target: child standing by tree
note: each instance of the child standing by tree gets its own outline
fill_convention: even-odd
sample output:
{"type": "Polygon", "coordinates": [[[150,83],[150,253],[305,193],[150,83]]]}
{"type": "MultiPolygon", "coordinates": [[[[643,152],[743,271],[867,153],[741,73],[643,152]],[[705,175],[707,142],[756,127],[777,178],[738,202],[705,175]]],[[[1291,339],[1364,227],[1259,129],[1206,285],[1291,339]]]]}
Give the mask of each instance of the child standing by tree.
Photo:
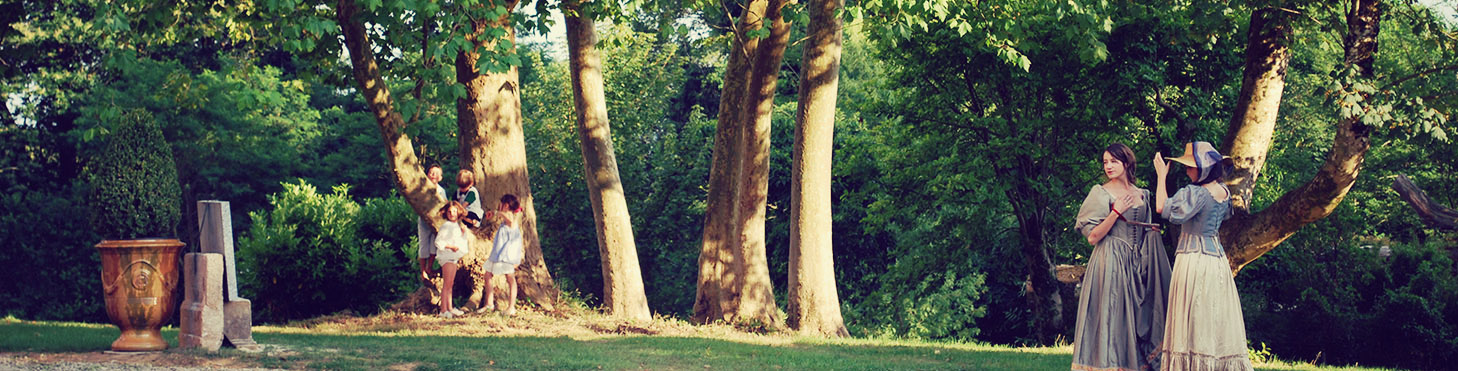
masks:
{"type": "Polygon", "coordinates": [[[434,242],[437,252],[436,258],[442,267],[443,284],[440,296],[440,317],[451,318],[465,313],[453,308],[453,296],[454,280],[460,259],[469,253],[469,232],[460,222],[464,213],[464,208],[459,202],[448,202],[440,211],[446,222],[441,225],[434,242]]]}
{"type": "Polygon", "coordinates": [[[455,194],[455,201],[463,204],[467,213],[461,221],[472,228],[480,228],[480,224],[481,218],[484,213],[480,202],[479,193],[474,186],[474,179],[473,172],[468,169],[463,169],[459,171],[456,183],[458,188],[455,194]]]}
{"type": "MultiPolygon", "coordinates": [[[[436,234],[435,230],[429,225],[427,220],[422,218],[417,217],[418,248],[417,257],[419,261],[420,271],[420,277],[423,281],[428,283],[430,279],[429,276],[434,273],[431,265],[436,255],[436,251],[434,241],[436,234]]],[[[429,180],[436,190],[438,196],[442,199],[446,199],[447,196],[445,190],[439,184],[443,177],[443,169],[437,164],[432,164],[427,169],[426,173],[429,180]]]]}
{"type": "Polygon", "coordinates": [[[494,287],[489,284],[494,274],[504,274],[508,287],[508,303],[504,313],[509,316],[514,316],[516,312],[514,308],[518,289],[514,271],[524,258],[524,247],[520,225],[521,219],[521,211],[518,199],[512,194],[502,195],[497,211],[487,217],[499,216],[500,225],[492,241],[493,245],[486,265],[487,271],[485,278],[491,288],[486,296],[486,302],[477,312],[484,312],[495,307],[494,301],[495,297],[494,287]]]}

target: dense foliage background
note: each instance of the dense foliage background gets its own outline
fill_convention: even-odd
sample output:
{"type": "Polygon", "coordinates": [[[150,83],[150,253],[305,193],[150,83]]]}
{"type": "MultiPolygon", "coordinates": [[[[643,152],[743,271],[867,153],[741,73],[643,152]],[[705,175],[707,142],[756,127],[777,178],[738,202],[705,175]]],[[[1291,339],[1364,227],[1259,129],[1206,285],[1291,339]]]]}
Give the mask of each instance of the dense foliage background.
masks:
{"type": "MultiPolygon", "coordinates": [[[[1119,1],[1053,1],[984,9],[994,36],[963,34],[957,21],[928,16],[910,33],[869,16],[848,23],[841,74],[833,188],[836,277],[847,323],[854,335],[1023,344],[1035,342],[1024,293],[1027,278],[1019,248],[1027,232],[1043,236],[1056,264],[1082,264],[1091,249],[1071,228],[1073,215],[1089,187],[1100,182],[1098,150],[1115,140],[1131,145],[1140,158],[1135,172],[1147,188],[1153,152],[1177,153],[1181,134],[1220,143],[1240,86],[1247,9],[1242,2],[1184,1],[1153,6],[1119,1]],[[987,46],[994,39],[1017,43],[1014,55],[987,46]]],[[[242,287],[263,322],[285,321],[344,311],[376,313],[414,289],[415,217],[395,194],[376,124],[343,74],[266,44],[228,43],[206,32],[191,46],[116,49],[99,37],[107,9],[87,2],[3,2],[0,80],[0,226],[0,314],[25,318],[104,321],[93,246],[100,238],[87,225],[87,163],[128,112],[143,112],[161,129],[176,158],[184,205],[214,198],[232,202],[242,287]]],[[[1458,236],[1427,228],[1390,187],[1393,176],[1406,174],[1440,204],[1458,206],[1458,145],[1418,130],[1393,126],[1377,134],[1353,191],[1331,216],[1313,223],[1237,276],[1251,348],[1268,349],[1284,359],[1441,369],[1458,358],[1458,236]]],[[[723,11],[664,7],[601,29],[609,118],[651,309],[663,315],[684,317],[692,310],[718,96],[729,41],[723,11]],[[664,18],[693,26],[694,32],[665,32],[664,18]]],[[[591,305],[600,303],[601,267],[576,135],[567,64],[549,43],[520,46],[521,89],[528,158],[545,259],[560,287],[591,305]]],[[[1329,147],[1337,116],[1327,89],[1340,74],[1342,50],[1326,13],[1311,9],[1311,19],[1296,22],[1286,91],[1272,149],[1252,206],[1255,211],[1309,178],[1329,147]]],[[[774,120],[767,228],[769,263],[777,295],[783,298],[788,264],[789,163],[800,48],[791,46],[783,63],[774,120]]],[[[1378,69],[1395,76],[1456,63],[1455,51],[1432,46],[1454,29],[1431,14],[1397,1],[1383,26],[1378,69]]],[[[452,95],[431,90],[422,120],[405,128],[427,161],[442,164],[449,175],[458,168],[452,95]]],[[[1458,76],[1443,70],[1430,83],[1458,87],[1458,76]]],[[[1452,101],[1452,95],[1431,99],[1435,107],[1452,101]]],[[[1069,285],[1064,305],[1077,306],[1069,285]]],[[[148,28],[127,29],[143,38],[148,28]]]]}

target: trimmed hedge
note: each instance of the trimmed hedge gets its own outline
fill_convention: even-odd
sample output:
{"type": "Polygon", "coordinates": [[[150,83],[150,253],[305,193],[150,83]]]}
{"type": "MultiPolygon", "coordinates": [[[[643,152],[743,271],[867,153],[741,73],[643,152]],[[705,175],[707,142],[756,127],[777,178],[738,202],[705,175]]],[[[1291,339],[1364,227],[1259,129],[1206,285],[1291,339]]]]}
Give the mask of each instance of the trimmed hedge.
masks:
{"type": "Polygon", "coordinates": [[[176,168],[169,145],[165,140],[159,127],[152,122],[151,115],[145,111],[133,110],[123,115],[123,120],[114,133],[110,134],[104,147],[91,161],[92,189],[88,199],[91,225],[99,235],[107,239],[167,238],[176,236],[176,227],[180,219],[181,193],[176,168]]]}

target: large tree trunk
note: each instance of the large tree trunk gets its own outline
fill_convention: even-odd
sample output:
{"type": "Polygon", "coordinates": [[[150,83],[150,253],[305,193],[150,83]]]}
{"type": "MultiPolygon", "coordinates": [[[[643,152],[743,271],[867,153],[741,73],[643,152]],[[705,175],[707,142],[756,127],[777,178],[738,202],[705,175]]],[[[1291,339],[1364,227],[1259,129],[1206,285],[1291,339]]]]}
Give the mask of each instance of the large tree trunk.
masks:
{"type": "Polygon", "coordinates": [[[806,4],[810,18],[803,53],[793,151],[788,314],[788,325],[805,335],[843,337],[848,335],[841,313],[834,273],[831,194],[833,141],[840,57],[842,48],[841,21],[835,14],[841,6],[840,0],[812,0],[806,4]]]}
{"type": "Polygon", "coordinates": [[[577,1],[567,1],[563,10],[566,29],[578,133],[584,162],[585,177],[592,205],[602,266],[604,307],[613,316],[642,320],[652,320],[645,293],[624,192],[620,179],[614,152],[606,106],[601,59],[595,47],[596,37],[592,18],[582,13],[577,1]]]}
{"type": "Polygon", "coordinates": [[[416,156],[410,137],[402,132],[405,123],[397,110],[371,50],[372,44],[361,21],[356,16],[358,8],[353,0],[340,0],[337,5],[336,19],[340,26],[345,40],[346,50],[349,54],[353,78],[377,122],[385,149],[388,156],[397,189],[417,215],[430,221],[432,225],[438,225],[443,221],[434,211],[446,202],[437,196],[435,189],[427,178],[422,164],[416,156]]]}
{"type": "MultiPolygon", "coordinates": [[[[517,196],[523,211],[522,228],[526,257],[515,272],[520,295],[547,311],[553,310],[559,293],[545,264],[537,230],[537,221],[530,187],[521,114],[518,69],[512,66],[504,73],[484,73],[475,69],[481,55],[477,50],[493,50],[500,41],[515,44],[515,32],[510,20],[512,14],[508,12],[497,19],[478,19],[473,24],[473,36],[469,38],[476,48],[458,53],[456,60],[457,82],[466,87],[466,97],[457,100],[459,150],[463,169],[471,169],[477,178],[477,188],[481,195],[483,208],[495,209],[499,198],[506,193],[517,196]],[[505,35],[496,40],[482,36],[489,28],[505,28],[505,35]]],[[[503,4],[507,9],[515,8],[516,0],[510,0],[503,4]]],[[[504,285],[504,280],[498,279],[495,285],[504,285]]],[[[476,296],[473,292],[471,304],[475,304],[476,296]]]]}
{"type": "Polygon", "coordinates": [[[1033,159],[1024,155],[1015,155],[1012,160],[1019,169],[1004,172],[1023,175],[1013,177],[1014,183],[1006,192],[1018,222],[1019,250],[1023,258],[1028,279],[1025,288],[1025,299],[1033,318],[1036,336],[1040,344],[1051,344],[1063,330],[1063,306],[1061,286],[1057,280],[1056,266],[1051,261],[1047,239],[1044,232],[1047,221],[1046,212],[1048,203],[1045,196],[1037,191],[1033,184],[1028,184],[1029,174],[1039,174],[1033,159]]]}
{"type": "Polygon", "coordinates": [[[742,107],[750,71],[750,64],[758,47],[759,39],[745,37],[745,31],[760,25],[769,0],[751,0],[736,24],[735,34],[723,82],[712,157],[703,239],[698,264],[697,290],[692,321],[701,324],[726,319],[721,280],[732,265],[738,264],[730,253],[730,247],[738,245],[737,234],[733,230],[737,210],[734,181],[738,176],[737,161],[741,147],[742,107]]]}
{"type": "MultiPolygon", "coordinates": [[[[398,190],[417,215],[429,221],[434,229],[445,221],[435,212],[447,201],[437,196],[435,186],[425,175],[423,165],[416,156],[410,137],[402,132],[406,122],[395,108],[389,91],[371,51],[372,44],[362,22],[357,16],[358,8],[352,0],[342,0],[338,2],[336,18],[340,25],[350,57],[353,75],[378,124],[398,190]]],[[[462,259],[455,287],[451,288],[451,292],[458,288],[470,289],[470,307],[477,307],[484,287],[482,278],[484,253],[479,240],[473,242],[471,254],[462,259]]],[[[437,278],[425,283],[421,288],[393,306],[397,310],[420,312],[434,312],[440,295],[441,278],[437,278]]]]}
{"type": "Polygon", "coordinates": [[[779,316],[767,265],[765,237],[765,223],[770,155],[771,124],[778,73],[789,38],[789,24],[782,19],[781,10],[787,1],[782,0],[769,0],[765,20],[771,20],[770,35],[759,43],[752,66],[742,110],[747,109],[740,117],[743,123],[739,161],[739,176],[735,179],[737,196],[736,229],[738,233],[738,246],[729,246],[735,262],[722,282],[721,291],[728,306],[725,311],[731,322],[757,321],[776,328],[784,323],[779,316]]]}
{"type": "MultiPolygon", "coordinates": [[[[1240,213],[1222,225],[1220,236],[1226,247],[1233,273],[1238,272],[1244,266],[1272,249],[1305,225],[1327,216],[1339,205],[1355,181],[1370,144],[1370,129],[1357,117],[1341,118],[1337,123],[1334,141],[1322,166],[1310,181],[1282,195],[1271,205],[1256,215],[1240,213]]],[[[1362,76],[1371,77],[1382,12],[1380,0],[1354,0],[1346,17],[1348,29],[1345,39],[1345,64],[1359,67],[1362,76]]]]}
{"type": "Polygon", "coordinates": [[[1223,143],[1223,152],[1233,160],[1234,172],[1225,178],[1225,184],[1231,189],[1231,201],[1237,212],[1248,213],[1253,190],[1266,160],[1266,154],[1270,148],[1284,87],[1284,80],[1292,53],[1289,47],[1292,30],[1289,14],[1278,8],[1266,8],[1255,11],[1250,18],[1242,88],[1223,143]]]}

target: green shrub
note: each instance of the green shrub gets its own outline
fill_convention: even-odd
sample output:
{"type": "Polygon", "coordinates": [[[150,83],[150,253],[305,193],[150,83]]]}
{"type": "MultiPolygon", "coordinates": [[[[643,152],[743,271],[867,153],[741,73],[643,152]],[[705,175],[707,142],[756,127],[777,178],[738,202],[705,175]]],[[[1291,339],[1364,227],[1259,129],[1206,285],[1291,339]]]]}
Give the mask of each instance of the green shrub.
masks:
{"type": "Polygon", "coordinates": [[[91,247],[101,239],[94,231],[76,220],[89,211],[75,185],[64,185],[50,189],[38,189],[0,195],[0,224],[10,228],[0,228],[0,236],[4,249],[0,256],[0,283],[0,315],[35,320],[59,320],[101,322],[106,321],[99,271],[99,257],[91,247]]]}
{"type": "Polygon", "coordinates": [[[250,212],[251,227],[238,241],[239,278],[243,295],[256,302],[255,310],[261,321],[284,321],[305,318],[347,310],[360,314],[370,314],[400,298],[414,287],[415,217],[409,206],[399,198],[365,200],[362,205],[348,198],[348,186],[335,186],[331,194],[319,194],[312,185],[300,181],[283,184],[284,191],[267,197],[272,210],[250,212]]]}
{"type": "Polygon", "coordinates": [[[152,121],[152,116],[145,111],[134,110],[121,115],[122,121],[114,132],[109,135],[103,148],[91,161],[92,189],[88,199],[90,207],[89,214],[92,228],[105,239],[130,239],[164,237],[175,237],[177,224],[180,218],[181,192],[171,151],[160,130],[152,121]]]}
{"type": "MultiPolygon", "coordinates": [[[[978,323],[987,314],[989,302],[984,296],[989,289],[987,268],[972,247],[950,247],[951,242],[942,240],[943,236],[933,232],[947,230],[943,225],[919,225],[900,232],[904,240],[899,242],[898,252],[889,256],[894,261],[873,278],[879,286],[856,305],[844,305],[848,325],[853,334],[877,337],[967,341],[974,340],[981,332],[978,323]]],[[[946,213],[951,218],[957,218],[963,208],[946,213]]]]}
{"type": "Polygon", "coordinates": [[[1244,269],[1237,278],[1251,343],[1263,343],[1282,358],[1316,360],[1323,363],[1426,369],[1442,369],[1458,361],[1458,272],[1449,253],[1436,244],[1422,245],[1392,244],[1391,256],[1383,258],[1376,253],[1377,246],[1367,248],[1339,245],[1289,245],[1278,248],[1244,269]]]}

